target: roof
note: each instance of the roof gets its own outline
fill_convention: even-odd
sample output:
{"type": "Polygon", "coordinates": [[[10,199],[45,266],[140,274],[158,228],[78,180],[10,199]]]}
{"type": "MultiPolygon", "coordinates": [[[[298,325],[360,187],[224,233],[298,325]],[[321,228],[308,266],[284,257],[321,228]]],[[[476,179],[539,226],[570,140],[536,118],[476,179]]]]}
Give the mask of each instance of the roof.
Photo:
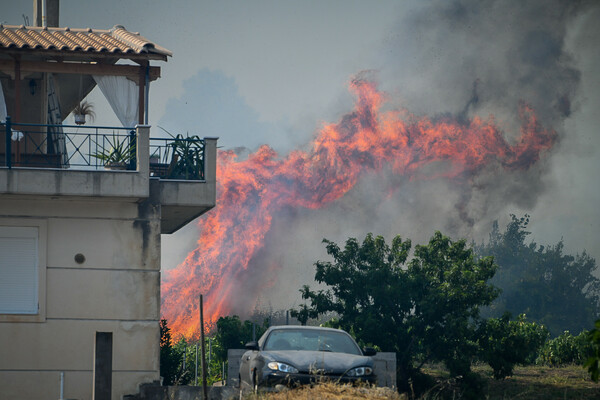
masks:
{"type": "Polygon", "coordinates": [[[80,55],[90,56],[95,55],[112,55],[124,58],[132,58],[129,56],[146,56],[143,58],[166,60],[166,56],[172,56],[172,52],[147,39],[136,32],[130,32],[120,25],[116,25],[110,30],[57,28],[49,27],[16,26],[0,24],[0,51],[7,49],[19,50],[29,53],[34,51],[38,54],[42,52],[54,53],[58,52],[62,54],[69,53],[75,56],[80,55]]]}

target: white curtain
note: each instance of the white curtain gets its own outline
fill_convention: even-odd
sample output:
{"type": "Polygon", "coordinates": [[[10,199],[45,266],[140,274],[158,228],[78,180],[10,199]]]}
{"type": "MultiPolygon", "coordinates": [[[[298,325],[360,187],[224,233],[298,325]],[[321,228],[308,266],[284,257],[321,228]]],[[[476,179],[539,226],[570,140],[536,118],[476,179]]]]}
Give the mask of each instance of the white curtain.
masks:
{"type": "Polygon", "coordinates": [[[94,76],[93,77],[115,113],[124,127],[134,127],[138,122],[139,104],[139,90],[138,85],[125,77],[121,76],[94,76]]]}
{"type": "Polygon", "coordinates": [[[4,122],[6,118],[7,114],[6,105],[1,82],[0,83],[0,122],[4,122]]]}

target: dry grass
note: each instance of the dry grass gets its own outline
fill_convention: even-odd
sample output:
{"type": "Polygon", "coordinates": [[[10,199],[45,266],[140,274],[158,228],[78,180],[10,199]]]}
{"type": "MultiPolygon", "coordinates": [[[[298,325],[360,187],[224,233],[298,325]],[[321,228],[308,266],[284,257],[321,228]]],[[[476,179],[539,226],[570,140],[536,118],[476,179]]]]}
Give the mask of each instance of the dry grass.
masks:
{"type": "Polygon", "coordinates": [[[557,368],[534,366],[517,367],[513,376],[499,381],[491,379],[491,369],[482,367],[476,370],[481,374],[490,378],[487,380],[486,399],[493,400],[516,399],[539,400],[600,400],[600,384],[591,381],[588,373],[580,366],[569,366],[557,368]]]}
{"type": "MultiPolygon", "coordinates": [[[[481,400],[600,400],[600,383],[593,383],[584,369],[580,366],[571,366],[556,368],[532,366],[528,367],[516,367],[512,377],[502,380],[493,380],[490,367],[480,366],[473,369],[484,379],[487,386],[481,396],[481,400]]],[[[417,400],[407,394],[399,394],[387,388],[354,387],[347,385],[337,385],[330,383],[324,383],[311,387],[306,387],[275,393],[263,393],[247,396],[246,400],[304,400],[327,399],[336,400],[371,399],[417,400]]],[[[455,392],[456,386],[451,384],[446,385],[443,371],[432,369],[426,371],[431,375],[436,376],[440,383],[437,388],[423,396],[418,400],[429,400],[449,398],[458,399],[462,398],[459,392],[455,392]]]]}
{"type": "Polygon", "coordinates": [[[250,395],[245,398],[251,400],[255,399],[266,400],[314,400],[318,399],[333,400],[373,399],[380,400],[405,400],[407,396],[402,396],[395,391],[389,388],[383,388],[362,386],[356,387],[349,385],[341,385],[325,382],[314,386],[305,386],[295,389],[287,390],[276,393],[260,393],[258,396],[250,395]]]}

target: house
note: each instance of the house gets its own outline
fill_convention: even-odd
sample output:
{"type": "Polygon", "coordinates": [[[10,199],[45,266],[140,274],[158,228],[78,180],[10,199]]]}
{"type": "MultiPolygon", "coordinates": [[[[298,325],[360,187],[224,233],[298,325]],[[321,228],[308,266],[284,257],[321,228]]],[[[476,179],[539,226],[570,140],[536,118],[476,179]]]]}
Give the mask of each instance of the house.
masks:
{"type": "MultiPolygon", "coordinates": [[[[216,138],[152,138],[147,121],[148,85],[160,76],[160,67],[150,63],[165,61],[172,53],[155,43],[121,26],[105,30],[0,25],[0,229],[0,399],[118,399],[138,393],[139,384],[159,382],[160,252],[161,234],[170,234],[215,206],[216,166],[216,138]],[[68,125],[61,123],[96,85],[100,86],[124,126],[68,125]]],[[[48,10],[58,9],[58,0],[48,0],[48,10]]],[[[58,21],[57,15],[48,15],[48,21],[58,21]]]]}

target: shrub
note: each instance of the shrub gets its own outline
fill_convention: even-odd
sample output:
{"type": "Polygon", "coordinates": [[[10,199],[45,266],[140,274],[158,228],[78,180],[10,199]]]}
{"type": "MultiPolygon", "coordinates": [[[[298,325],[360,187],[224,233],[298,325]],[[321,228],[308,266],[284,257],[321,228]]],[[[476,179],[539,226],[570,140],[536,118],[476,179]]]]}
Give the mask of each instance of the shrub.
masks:
{"type": "Polygon", "coordinates": [[[588,370],[591,376],[592,380],[597,382],[599,378],[600,366],[600,320],[595,321],[595,328],[588,333],[587,338],[589,344],[591,348],[591,353],[589,357],[584,365],[588,370]]]}
{"type": "Polygon", "coordinates": [[[491,318],[483,322],[480,331],[480,343],[481,353],[480,358],[492,367],[494,378],[501,379],[512,375],[515,364],[530,364],[534,362],[539,350],[547,340],[549,333],[545,327],[534,322],[528,322],[525,315],[521,314],[516,320],[510,322],[510,314],[506,313],[500,318],[491,318]]]}
{"type": "Polygon", "coordinates": [[[565,331],[564,333],[557,337],[546,342],[540,353],[537,362],[543,364],[554,366],[558,366],[568,364],[583,364],[592,354],[592,345],[587,338],[589,333],[583,330],[579,335],[575,336],[571,335],[569,331],[565,331]]]}

